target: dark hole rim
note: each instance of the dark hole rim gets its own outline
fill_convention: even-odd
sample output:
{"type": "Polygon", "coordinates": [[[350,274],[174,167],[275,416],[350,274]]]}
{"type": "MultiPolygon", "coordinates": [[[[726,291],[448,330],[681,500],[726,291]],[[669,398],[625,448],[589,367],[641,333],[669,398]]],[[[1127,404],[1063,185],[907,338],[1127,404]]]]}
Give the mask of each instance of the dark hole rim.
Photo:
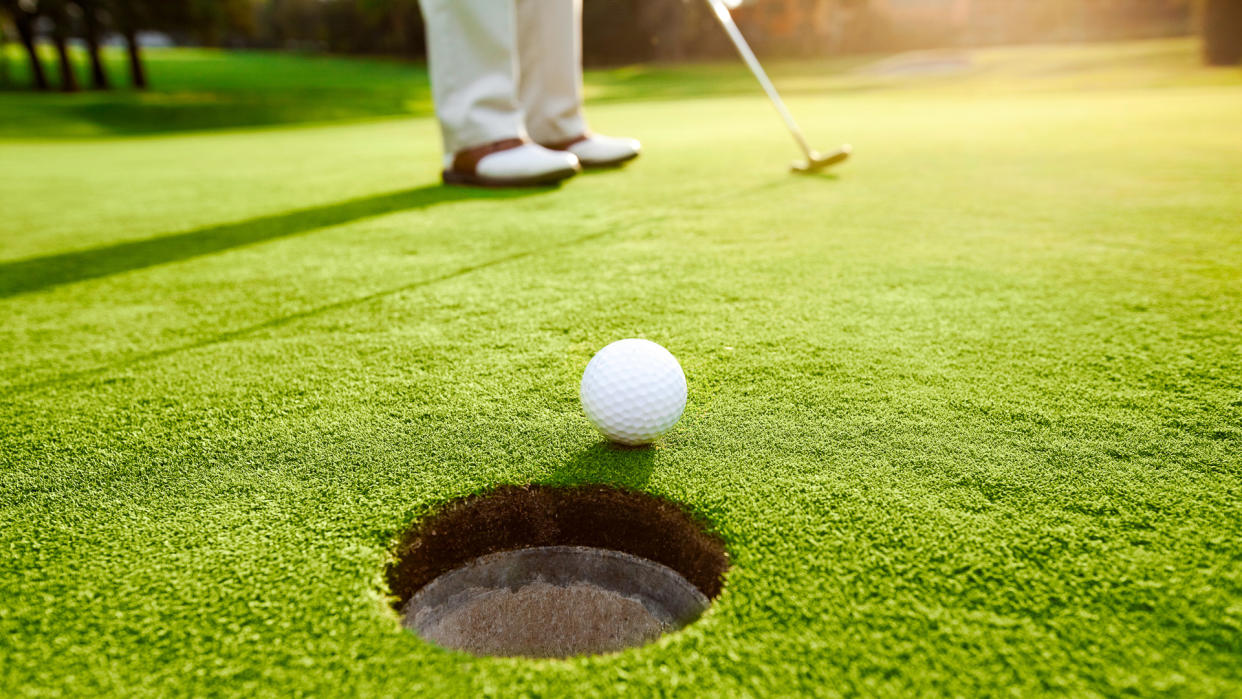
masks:
{"type": "Polygon", "coordinates": [[[673,501],[639,491],[604,485],[555,486],[547,485],[507,485],[482,493],[452,500],[414,524],[399,539],[386,575],[395,610],[400,614],[415,593],[436,578],[482,556],[498,552],[542,546],[584,546],[618,551],[663,564],[685,578],[711,601],[720,594],[730,562],[723,540],[710,530],[707,522],[673,501]]]}

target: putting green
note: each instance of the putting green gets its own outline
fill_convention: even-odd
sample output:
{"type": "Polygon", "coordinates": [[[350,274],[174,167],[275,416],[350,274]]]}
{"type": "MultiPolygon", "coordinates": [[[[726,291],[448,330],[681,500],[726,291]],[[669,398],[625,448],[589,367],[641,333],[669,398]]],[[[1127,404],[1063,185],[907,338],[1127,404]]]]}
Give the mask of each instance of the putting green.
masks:
{"type": "MultiPolygon", "coordinates": [[[[817,146],[852,141],[857,157],[828,177],[789,177],[784,168],[796,154],[771,109],[738,65],[593,73],[591,121],[601,132],[640,137],[647,151],[630,169],[581,176],[557,191],[483,192],[436,187],[437,129],[427,117],[382,118],[392,102],[367,98],[306,117],[372,117],[369,121],[297,124],[298,109],[223,111],[196,122],[193,94],[208,108],[231,94],[192,68],[196,59],[246,75],[260,57],[168,52],[152,59],[159,92],[146,96],[45,97],[0,93],[0,113],[38,112],[0,145],[0,695],[605,695],[624,689],[653,694],[1236,694],[1242,692],[1242,137],[1242,72],[1199,68],[1190,41],[979,51],[962,74],[890,77],[839,63],[776,65],[775,76],[817,146]],[[710,523],[732,555],[725,590],[701,620],[644,648],[566,661],[478,658],[442,650],[404,631],[386,599],[384,573],[394,541],[413,523],[450,499],[507,484],[613,483],[678,501],[710,523]],[[655,449],[610,451],[579,410],[576,381],[592,353],[612,340],[635,335],[661,342],[682,360],[691,390],[685,418],[655,449]],[[151,116],[174,103],[178,120],[151,116]]],[[[342,62],[337,71],[401,73],[415,86],[396,103],[426,113],[422,74],[390,63],[342,62]]],[[[268,90],[280,105],[321,99],[290,77],[268,90]]],[[[329,61],[281,57],[282,73],[307,81],[329,61]]]]}

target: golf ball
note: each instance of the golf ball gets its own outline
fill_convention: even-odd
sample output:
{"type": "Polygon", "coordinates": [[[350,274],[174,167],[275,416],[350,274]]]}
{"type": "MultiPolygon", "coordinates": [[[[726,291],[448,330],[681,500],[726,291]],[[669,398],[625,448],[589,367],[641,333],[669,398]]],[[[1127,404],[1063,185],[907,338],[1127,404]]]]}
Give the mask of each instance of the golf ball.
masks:
{"type": "Polygon", "coordinates": [[[611,343],[595,354],[586,367],[581,381],[580,399],[587,417],[609,440],[626,445],[639,445],[651,443],[670,430],[680,418],[686,405],[687,387],[685,376],[677,359],[662,346],[644,339],[625,339],[611,343]]]}

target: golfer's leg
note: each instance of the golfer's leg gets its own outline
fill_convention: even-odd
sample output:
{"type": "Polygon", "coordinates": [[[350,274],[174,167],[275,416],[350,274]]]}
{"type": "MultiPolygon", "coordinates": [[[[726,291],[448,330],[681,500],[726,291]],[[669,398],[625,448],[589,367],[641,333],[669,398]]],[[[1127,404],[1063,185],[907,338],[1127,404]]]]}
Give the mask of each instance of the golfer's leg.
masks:
{"type": "Polygon", "coordinates": [[[516,13],[513,0],[420,0],[426,31],[431,86],[447,155],[485,144],[526,136],[517,91],[518,78],[516,13]]]}
{"type": "Polygon", "coordinates": [[[526,129],[532,139],[551,148],[572,153],[584,167],[603,167],[621,164],[637,156],[641,147],[635,139],[609,137],[588,132],[582,106],[582,79],[581,0],[517,0],[518,51],[520,68],[519,97],[525,113],[526,129]]]}
{"type": "Polygon", "coordinates": [[[525,126],[532,140],[546,144],[560,143],[582,136],[586,131],[586,123],[582,112],[581,21],[581,0],[517,0],[517,46],[520,66],[518,95],[525,114],[525,126]]]}

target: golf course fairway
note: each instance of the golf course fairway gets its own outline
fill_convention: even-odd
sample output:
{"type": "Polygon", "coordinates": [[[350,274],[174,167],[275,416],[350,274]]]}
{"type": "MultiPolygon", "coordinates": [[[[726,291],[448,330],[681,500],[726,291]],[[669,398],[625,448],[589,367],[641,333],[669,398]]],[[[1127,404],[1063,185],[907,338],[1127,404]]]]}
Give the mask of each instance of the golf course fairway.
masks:
{"type": "Polygon", "coordinates": [[[588,115],[598,132],[641,139],[644,155],[625,169],[583,174],[559,188],[498,191],[440,187],[438,138],[422,67],[392,62],[171,49],[151,52],[152,93],[71,96],[0,93],[0,696],[599,696],[620,693],[708,696],[1242,695],[1242,70],[1202,68],[1192,40],[974,50],[955,73],[870,68],[880,57],[772,64],[772,76],[815,146],[852,143],[855,157],[822,176],[789,175],[797,150],[740,63],[624,68],[587,74],[588,115]],[[444,650],[402,628],[385,577],[399,537],[452,499],[523,484],[619,486],[678,503],[724,543],[730,562],[721,593],[697,622],[639,648],[568,660],[480,657],[444,650]],[[612,341],[632,336],[658,341],[680,360],[690,389],[682,421],[651,449],[610,448],[582,414],[577,386],[589,357],[612,341]]]}

